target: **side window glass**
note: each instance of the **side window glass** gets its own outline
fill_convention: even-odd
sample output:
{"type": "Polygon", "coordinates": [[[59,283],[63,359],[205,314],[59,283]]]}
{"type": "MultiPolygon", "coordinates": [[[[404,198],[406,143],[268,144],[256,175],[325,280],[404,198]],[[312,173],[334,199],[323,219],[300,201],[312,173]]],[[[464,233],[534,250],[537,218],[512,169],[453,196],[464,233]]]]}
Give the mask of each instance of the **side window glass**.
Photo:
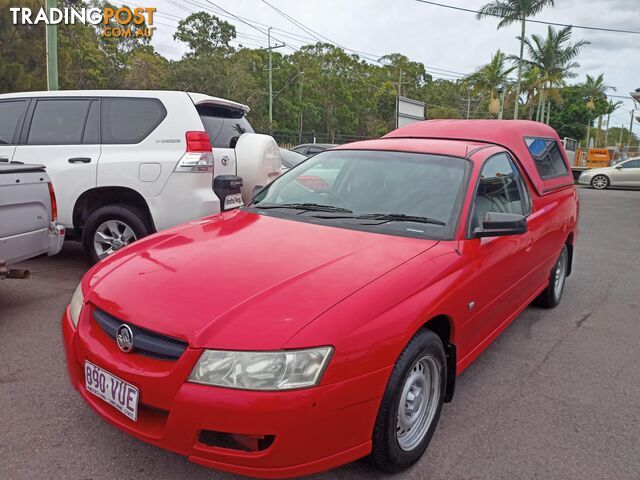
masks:
{"type": "Polygon", "coordinates": [[[100,143],[99,136],[99,109],[100,103],[96,100],[92,101],[87,119],[83,137],[83,144],[95,145],[100,143]]]}
{"type": "Polygon", "coordinates": [[[102,144],[138,144],[150,135],[166,117],[166,110],[160,100],[148,98],[102,98],[102,144]]]}
{"type": "Polygon", "coordinates": [[[548,179],[564,175],[568,173],[568,169],[557,143],[553,140],[541,138],[535,138],[529,137],[525,139],[526,144],[533,159],[538,173],[542,179],[548,179]]]}
{"type": "Polygon", "coordinates": [[[27,140],[27,145],[76,145],[81,144],[86,120],[91,100],[75,99],[50,99],[52,100],[42,99],[37,102],[31,123],[27,140]]]}
{"type": "Polygon", "coordinates": [[[17,101],[6,101],[0,102],[0,145],[6,145],[13,144],[14,136],[17,132],[16,131],[21,123],[26,110],[27,102],[23,100],[17,101]]]}
{"type": "Polygon", "coordinates": [[[472,221],[472,228],[480,227],[487,212],[510,213],[524,215],[528,214],[528,203],[527,199],[521,190],[522,186],[519,174],[506,154],[502,153],[494,156],[486,161],[482,169],[474,202],[472,221]]]}
{"type": "Polygon", "coordinates": [[[640,160],[635,160],[627,162],[626,163],[622,165],[623,169],[634,168],[640,168],[640,160]]]}

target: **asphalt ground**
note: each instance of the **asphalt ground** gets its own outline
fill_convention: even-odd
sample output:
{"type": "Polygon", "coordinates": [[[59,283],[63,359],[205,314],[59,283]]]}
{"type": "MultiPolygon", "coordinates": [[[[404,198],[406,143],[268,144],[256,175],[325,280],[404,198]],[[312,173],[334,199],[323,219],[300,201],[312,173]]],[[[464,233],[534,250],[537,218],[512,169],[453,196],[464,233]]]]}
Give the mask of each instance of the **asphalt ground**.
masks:
{"type": "MultiPolygon", "coordinates": [[[[597,191],[581,188],[580,236],[575,247],[574,272],[568,280],[562,304],[552,311],[530,307],[459,377],[454,402],[445,405],[439,425],[427,452],[416,466],[393,479],[640,479],[640,191],[620,190],[597,191]]],[[[0,479],[225,479],[240,478],[191,464],[185,459],[133,439],[97,417],[70,386],[66,374],[59,319],[86,266],[79,244],[67,243],[59,256],[28,261],[20,266],[32,270],[31,280],[7,280],[0,282],[0,479]]],[[[374,470],[366,461],[361,461],[313,477],[325,479],[379,479],[388,477],[374,470]]]]}

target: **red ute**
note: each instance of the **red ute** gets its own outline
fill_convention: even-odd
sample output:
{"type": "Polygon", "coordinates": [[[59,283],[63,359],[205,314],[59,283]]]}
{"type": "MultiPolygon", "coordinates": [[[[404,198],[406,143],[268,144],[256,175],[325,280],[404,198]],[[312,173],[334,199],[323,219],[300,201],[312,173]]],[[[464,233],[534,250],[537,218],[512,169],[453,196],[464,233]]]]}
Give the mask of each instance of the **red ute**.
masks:
{"type": "Polygon", "coordinates": [[[435,430],[443,403],[452,399],[455,379],[533,300],[545,308],[557,305],[571,269],[573,246],[577,232],[578,202],[569,165],[556,133],[546,125],[525,121],[427,121],[399,129],[381,139],[350,144],[319,154],[290,170],[257,195],[248,206],[168,230],[139,241],[96,265],[82,280],[61,322],[71,384],[103,419],[139,439],[186,456],[195,463],[245,475],[263,477],[292,477],[328,469],[368,455],[382,469],[393,473],[414,464],[425,450],[435,430]]]}

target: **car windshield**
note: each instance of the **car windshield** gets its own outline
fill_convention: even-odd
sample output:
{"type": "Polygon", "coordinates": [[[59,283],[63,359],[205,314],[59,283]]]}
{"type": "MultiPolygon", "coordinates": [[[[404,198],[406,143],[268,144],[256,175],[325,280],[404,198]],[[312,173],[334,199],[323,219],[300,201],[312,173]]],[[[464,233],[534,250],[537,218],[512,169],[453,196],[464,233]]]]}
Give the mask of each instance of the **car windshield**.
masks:
{"type": "Polygon", "coordinates": [[[280,216],[302,221],[330,224],[334,226],[407,236],[441,239],[451,238],[458,218],[468,162],[461,158],[427,154],[387,151],[335,150],[321,153],[286,173],[260,192],[247,207],[263,214],[280,216]]]}

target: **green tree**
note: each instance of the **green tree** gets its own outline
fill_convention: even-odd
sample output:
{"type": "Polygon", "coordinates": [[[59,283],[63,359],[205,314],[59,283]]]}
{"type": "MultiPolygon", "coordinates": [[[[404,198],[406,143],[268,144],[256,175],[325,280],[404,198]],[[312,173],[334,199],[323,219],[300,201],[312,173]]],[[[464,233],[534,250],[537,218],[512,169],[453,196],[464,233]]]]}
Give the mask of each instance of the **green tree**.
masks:
{"type": "Polygon", "coordinates": [[[501,19],[498,25],[498,29],[505,27],[520,21],[521,28],[520,41],[520,47],[514,110],[514,118],[519,118],[519,101],[523,68],[524,50],[524,44],[526,36],[526,19],[536,15],[546,7],[554,5],[554,0],[496,0],[483,6],[479,11],[476,18],[481,19],[487,17],[500,17],[501,19]]]}
{"type": "Polygon", "coordinates": [[[542,91],[538,103],[538,113],[535,120],[549,122],[551,99],[558,103],[562,103],[559,87],[560,88],[566,85],[566,79],[575,77],[573,70],[580,65],[574,60],[580,52],[581,48],[590,42],[582,40],[575,43],[570,43],[571,37],[571,26],[556,30],[549,25],[545,38],[535,34],[524,40],[527,48],[528,58],[524,61],[532,68],[537,68],[542,86],[542,91]]]}
{"type": "Polygon", "coordinates": [[[127,64],[122,84],[123,88],[147,90],[162,89],[167,87],[168,72],[168,61],[163,57],[155,52],[152,46],[148,46],[134,50],[128,58],[127,64]]]}
{"type": "Polygon", "coordinates": [[[209,56],[214,54],[221,48],[228,48],[231,41],[236,38],[236,31],[235,26],[213,15],[206,12],[198,12],[190,15],[179,22],[177,31],[174,35],[174,39],[187,44],[189,48],[189,55],[195,57],[209,56]]]}
{"type": "Polygon", "coordinates": [[[489,63],[482,66],[464,80],[474,89],[475,93],[488,94],[490,98],[490,104],[493,104],[493,108],[499,107],[499,100],[494,98],[497,91],[498,87],[502,87],[507,88],[509,74],[516,68],[507,66],[506,55],[499,50],[492,56],[489,63]]]}

